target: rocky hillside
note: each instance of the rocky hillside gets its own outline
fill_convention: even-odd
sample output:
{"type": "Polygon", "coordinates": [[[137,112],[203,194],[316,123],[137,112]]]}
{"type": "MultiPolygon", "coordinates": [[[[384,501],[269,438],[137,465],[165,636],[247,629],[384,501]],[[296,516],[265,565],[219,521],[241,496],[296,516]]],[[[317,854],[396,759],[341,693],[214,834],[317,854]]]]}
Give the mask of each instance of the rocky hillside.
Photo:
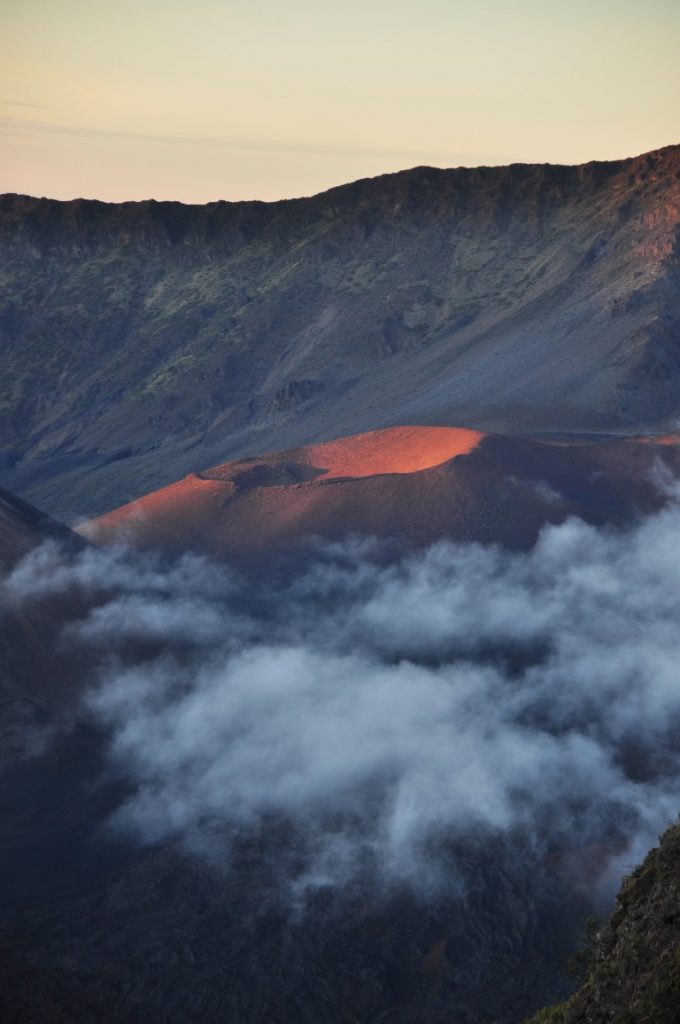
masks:
{"type": "Polygon", "coordinates": [[[62,202],[11,195],[0,197],[0,337],[4,371],[0,385],[0,481],[60,517],[103,511],[152,488],[226,459],[399,423],[445,424],[504,430],[602,430],[663,428],[680,413],[680,147],[673,146],[633,159],[571,167],[545,165],[446,170],[419,168],[343,186],[312,198],[266,204],[257,202],[211,204],[62,202]]]}
{"type": "Polygon", "coordinates": [[[652,850],[643,862],[624,883],[618,899],[618,908],[602,932],[590,953],[586,979],[580,991],[565,1003],[539,1013],[530,1024],[636,1024],[676,1024],[680,1015],[680,824],[675,824],[662,837],[659,847],[652,850]]]}

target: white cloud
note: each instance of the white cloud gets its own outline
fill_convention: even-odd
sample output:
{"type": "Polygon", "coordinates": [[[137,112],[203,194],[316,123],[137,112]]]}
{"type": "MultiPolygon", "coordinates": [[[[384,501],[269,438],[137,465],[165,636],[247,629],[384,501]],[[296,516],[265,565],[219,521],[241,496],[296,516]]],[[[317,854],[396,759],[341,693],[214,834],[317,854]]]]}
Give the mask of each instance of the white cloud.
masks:
{"type": "Polygon", "coordinates": [[[425,552],[392,561],[370,540],[320,546],[286,583],[239,581],[230,570],[189,555],[170,565],[140,554],[85,552],[71,565],[49,545],[31,556],[8,579],[1,596],[12,603],[74,587],[99,589],[99,604],[66,638],[99,652],[102,676],[87,697],[88,712],[111,731],[111,758],[135,788],[116,814],[116,824],[151,842],[179,838],[192,848],[228,853],[233,839],[272,821],[290,822],[302,853],[298,873],[308,879],[338,881],[370,862],[388,879],[408,879],[421,886],[436,876],[439,847],[472,835],[520,837],[542,853],[597,844],[611,851],[611,878],[643,851],[680,808],[680,511],[673,505],[624,533],[597,529],[575,520],[545,529],[532,552],[511,553],[495,547],[439,543],[425,552]],[[124,641],[143,639],[153,646],[143,657],[124,652],[124,641]]]}

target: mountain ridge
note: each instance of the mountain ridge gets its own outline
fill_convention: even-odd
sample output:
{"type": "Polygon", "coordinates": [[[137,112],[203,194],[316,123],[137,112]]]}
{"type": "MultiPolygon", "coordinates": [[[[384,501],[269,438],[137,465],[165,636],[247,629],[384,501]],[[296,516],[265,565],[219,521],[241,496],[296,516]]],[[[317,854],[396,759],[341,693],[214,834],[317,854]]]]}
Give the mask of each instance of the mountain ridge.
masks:
{"type": "Polygon", "coordinates": [[[398,170],[364,177],[336,185],[308,195],[269,200],[251,199],[228,200],[220,199],[199,203],[185,202],[181,200],[160,200],[150,197],[145,199],[116,201],[95,199],[80,196],[65,200],[25,193],[10,192],[0,193],[0,204],[5,200],[16,200],[36,202],[47,202],[63,206],[75,204],[91,204],[111,208],[153,206],[180,207],[190,209],[204,209],[223,206],[234,207],[272,207],[286,204],[305,203],[310,200],[341,193],[368,183],[383,182],[421,173],[429,173],[445,175],[453,173],[482,173],[523,169],[540,169],[548,174],[552,171],[566,172],[575,171],[583,174],[586,170],[599,169],[617,172],[627,165],[677,153],[680,165],[680,143],[671,143],[645,152],[624,157],[605,160],[593,160],[566,164],[557,162],[515,161],[497,164],[464,164],[448,167],[426,164],[418,164],[398,170]]]}
{"type": "Polygon", "coordinates": [[[474,429],[504,431],[629,431],[673,429],[680,406],[680,146],[620,161],[459,169],[416,168],[336,187],[311,198],[198,206],[150,201],[120,204],[0,197],[0,341],[9,367],[0,390],[1,483],[61,518],[96,514],[186,473],[274,447],[292,447],[405,422],[445,426],[462,421],[474,429]]]}

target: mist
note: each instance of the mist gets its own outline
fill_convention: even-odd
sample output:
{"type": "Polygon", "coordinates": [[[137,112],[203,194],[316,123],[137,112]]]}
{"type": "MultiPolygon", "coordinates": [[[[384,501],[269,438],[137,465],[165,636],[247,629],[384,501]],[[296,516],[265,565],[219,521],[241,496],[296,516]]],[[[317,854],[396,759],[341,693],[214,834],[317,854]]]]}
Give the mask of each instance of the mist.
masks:
{"type": "Polygon", "coordinates": [[[110,767],[130,784],[108,827],[145,844],[174,842],[227,868],[235,846],[246,837],[286,830],[288,854],[280,850],[279,867],[292,886],[344,885],[360,874],[421,889],[456,884],[455,851],[470,842],[520,844],[538,859],[568,864],[591,894],[614,892],[622,873],[640,859],[680,808],[680,510],[675,503],[626,531],[594,528],[576,520],[545,528],[531,552],[513,553],[497,547],[446,543],[396,558],[378,540],[355,538],[341,544],[310,544],[292,574],[262,573],[255,580],[191,554],[170,563],[154,555],[89,549],[74,558],[50,543],[29,555],[2,584],[0,603],[13,605],[72,591],[97,593],[96,606],[63,630],[61,643],[92,658],[93,678],[82,699],[83,714],[106,732],[110,767]]]}

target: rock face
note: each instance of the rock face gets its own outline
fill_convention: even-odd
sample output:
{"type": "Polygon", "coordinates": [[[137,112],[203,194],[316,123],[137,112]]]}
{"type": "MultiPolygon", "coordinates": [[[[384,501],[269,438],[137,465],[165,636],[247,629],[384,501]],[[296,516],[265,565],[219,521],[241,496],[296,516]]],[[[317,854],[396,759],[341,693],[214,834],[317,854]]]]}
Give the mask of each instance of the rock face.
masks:
{"type": "Polygon", "coordinates": [[[530,1024],[623,1024],[677,1024],[680,1011],[680,826],[675,824],[661,838],[660,846],[649,853],[643,863],[625,880],[618,898],[618,908],[589,951],[585,980],[581,989],[567,1003],[542,1011],[530,1024]]]}
{"type": "Polygon", "coordinates": [[[355,533],[386,538],[408,546],[423,546],[442,538],[528,547],[546,523],[562,521],[572,514],[594,523],[620,523],[659,506],[665,498],[655,478],[661,465],[674,475],[680,472],[680,439],[674,437],[650,438],[639,444],[635,439],[548,442],[451,428],[401,427],[381,430],[310,447],[231,462],[182,480],[80,526],[80,533],[96,543],[124,542],[137,546],[180,552],[191,549],[234,560],[252,560],[310,536],[338,539],[355,533]]]}
{"type": "Polygon", "coordinates": [[[571,167],[545,165],[446,170],[419,168],[344,186],[312,198],[274,203],[215,203],[200,208],[171,203],[59,202],[13,195],[0,197],[0,336],[6,371],[0,384],[0,439],[3,483],[62,518],[100,512],[188,473],[236,457],[401,423],[466,424],[486,431],[664,429],[680,412],[680,146],[628,160],[571,167]]]}

